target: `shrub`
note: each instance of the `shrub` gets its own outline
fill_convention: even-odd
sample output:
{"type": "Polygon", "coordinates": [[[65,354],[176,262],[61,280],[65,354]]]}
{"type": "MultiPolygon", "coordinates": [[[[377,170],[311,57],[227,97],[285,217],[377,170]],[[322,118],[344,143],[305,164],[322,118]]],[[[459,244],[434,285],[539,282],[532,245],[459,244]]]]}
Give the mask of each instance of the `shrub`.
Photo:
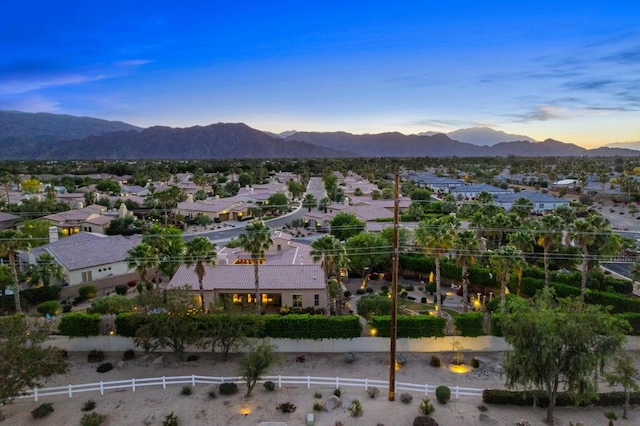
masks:
{"type": "Polygon", "coordinates": [[[192,355],[187,356],[186,360],[187,362],[191,362],[199,360],[199,356],[194,354],[190,354],[192,355]]]}
{"type": "Polygon", "coordinates": [[[346,363],[350,363],[349,364],[354,362],[356,358],[355,353],[351,352],[349,352],[344,354],[344,359],[346,363]]]}
{"type": "Polygon", "coordinates": [[[219,393],[222,395],[232,395],[237,393],[238,392],[238,388],[237,384],[233,383],[221,383],[219,387],[219,393]]]}
{"type": "Polygon", "coordinates": [[[333,395],[339,398],[341,397],[341,390],[338,388],[333,391],[333,395]]]}
{"type": "MultiPolygon", "coordinates": [[[[445,318],[428,315],[397,315],[397,338],[444,337],[444,330],[446,323],[445,318]]],[[[390,314],[383,316],[373,316],[369,322],[371,327],[377,329],[377,337],[389,337],[390,332],[391,318],[390,314]]]]}
{"type": "Polygon", "coordinates": [[[351,292],[347,290],[347,292],[346,290],[343,295],[345,298],[349,298],[353,295],[352,294],[351,292]]]}
{"type": "Polygon", "coordinates": [[[427,298],[425,297],[421,297],[421,299],[420,299],[422,304],[426,304],[427,302],[427,298]]]}
{"type": "Polygon", "coordinates": [[[320,401],[314,401],[313,410],[316,411],[320,412],[321,411],[325,408],[324,407],[320,401]]]}
{"type": "Polygon", "coordinates": [[[126,284],[128,288],[132,288],[136,287],[137,281],[135,280],[131,280],[126,283],[126,284]]]}
{"type": "Polygon", "coordinates": [[[105,356],[103,351],[93,350],[88,353],[87,358],[87,362],[93,363],[96,362],[100,362],[104,360],[105,356]]]}
{"type": "Polygon", "coordinates": [[[121,295],[126,295],[127,292],[129,287],[125,284],[120,284],[115,286],[115,290],[116,294],[121,295]]]}
{"type": "Polygon", "coordinates": [[[320,315],[300,314],[291,314],[289,315],[265,315],[261,317],[264,322],[263,337],[301,339],[312,339],[317,340],[327,338],[331,338],[348,339],[361,336],[362,330],[362,325],[356,315],[340,316],[334,316],[328,317],[320,315]]]}
{"type": "Polygon", "coordinates": [[[467,313],[462,313],[458,315],[454,318],[454,322],[456,327],[460,332],[462,336],[471,337],[476,337],[481,336],[485,333],[483,332],[484,312],[469,312],[467,313]]]}
{"type": "Polygon", "coordinates": [[[37,419],[45,417],[54,411],[53,404],[51,403],[45,403],[40,405],[30,412],[32,413],[33,418],[37,419]]]}
{"type": "Polygon", "coordinates": [[[274,390],[275,388],[275,383],[271,381],[266,381],[263,385],[264,389],[270,392],[274,390]]]}
{"type": "Polygon", "coordinates": [[[129,350],[125,350],[123,356],[123,360],[126,360],[124,361],[135,359],[135,353],[133,349],[127,349],[129,350]]]}
{"type": "Polygon", "coordinates": [[[125,296],[117,294],[111,294],[111,295],[99,297],[93,301],[89,310],[91,313],[106,314],[117,314],[133,311],[133,301],[125,296]]]}
{"type": "Polygon", "coordinates": [[[475,358],[472,358],[470,362],[470,366],[474,368],[479,368],[480,364],[478,360],[474,357],[475,358]]]}
{"type": "Polygon", "coordinates": [[[169,415],[165,416],[165,418],[163,421],[162,425],[165,426],[178,426],[178,417],[173,413],[175,412],[171,412],[169,415]]]}
{"type": "Polygon", "coordinates": [[[47,301],[40,304],[36,307],[37,312],[44,316],[48,315],[53,316],[60,314],[60,303],[56,301],[52,300],[53,301],[47,301]]]}
{"type": "Polygon", "coordinates": [[[96,406],[96,402],[92,399],[88,399],[84,404],[81,410],[85,412],[92,411],[96,406]]]}
{"type": "Polygon", "coordinates": [[[351,403],[348,408],[349,413],[350,412],[352,417],[361,417],[363,413],[363,410],[362,405],[358,399],[354,399],[351,403]]]}
{"type": "Polygon", "coordinates": [[[438,426],[438,423],[432,417],[426,416],[419,416],[415,417],[413,422],[413,426],[438,426]]]}
{"type": "Polygon", "coordinates": [[[182,387],[181,391],[181,395],[183,395],[188,396],[192,394],[193,390],[191,386],[190,385],[186,385],[182,387]]]}
{"type": "Polygon", "coordinates": [[[215,388],[213,388],[209,390],[208,394],[211,399],[215,399],[217,396],[215,388]]]}
{"type": "Polygon", "coordinates": [[[285,402],[275,407],[283,413],[290,413],[295,412],[296,408],[297,408],[293,403],[289,402],[285,402]]]}
{"type": "Polygon", "coordinates": [[[420,410],[424,415],[428,415],[432,414],[435,410],[434,406],[431,403],[429,398],[424,398],[421,403],[420,406],[420,410]]]}
{"type": "Polygon", "coordinates": [[[63,305],[62,310],[63,313],[67,313],[71,312],[72,308],[72,305],[66,304],[67,305],[63,305]]]}
{"type": "Polygon", "coordinates": [[[438,356],[434,355],[432,355],[430,361],[430,365],[433,367],[440,368],[441,366],[441,360],[438,356]]]}
{"type": "Polygon", "coordinates": [[[314,394],[314,398],[319,399],[323,398],[322,397],[322,393],[321,393],[317,391],[314,394]]]}
{"type": "Polygon", "coordinates": [[[440,385],[436,389],[436,397],[439,403],[444,404],[445,404],[450,400],[451,396],[451,392],[449,387],[440,385]]]}
{"type": "Polygon", "coordinates": [[[365,294],[365,290],[361,288],[359,288],[356,290],[356,294],[360,295],[365,294]]]}
{"type": "Polygon", "coordinates": [[[484,412],[488,411],[488,407],[485,405],[481,405],[483,404],[477,406],[477,407],[479,411],[484,412]]]}
{"type": "Polygon", "coordinates": [[[83,415],[80,421],[80,426],[100,426],[106,421],[107,415],[94,412],[87,414],[83,415]]]}
{"type": "Polygon", "coordinates": [[[370,398],[375,399],[379,394],[379,389],[376,387],[369,387],[371,388],[367,388],[366,391],[370,398]]]}
{"type": "Polygon", "coordinates": [[[401,393],[400,395],[400,399],[402,403],[406,404],[410,404],[411,403],[413,398],[411,394],[407,393],[401,393]]]}
{"type": "Polygon", "coordinates": [[[112,370],[113,369],[113,365],[111,363],[107,362],[102,364],[97,367],[97,372],[100,373],[104,373],[112,370]]]}
{"type": "Polygon", "coordinates": [[[84,300],[89,299],[96,297],[97,292],[98,290],[96,286],[94,285],[84,285],[80,287],[79,287],[78,291],[79,297],[83,298],[84,300]]]}
{"type": "Polygon", "coordinates": [[[60,296],[61,286],[59,285],[51,285],[49,286],[36,287],[23,290],[20,291],[20,296],[30,305],[37,305],[43,302],[54,300],[58,300],[60,296]]]}
{"type": "Polygon", "coordinates": [[[72,337],[82,337],[95,336],[99,335],[100,329],[100,314],[88,314],[80,312],[74,312],[62,316],[59,326],[60,334],[72,337]]]}

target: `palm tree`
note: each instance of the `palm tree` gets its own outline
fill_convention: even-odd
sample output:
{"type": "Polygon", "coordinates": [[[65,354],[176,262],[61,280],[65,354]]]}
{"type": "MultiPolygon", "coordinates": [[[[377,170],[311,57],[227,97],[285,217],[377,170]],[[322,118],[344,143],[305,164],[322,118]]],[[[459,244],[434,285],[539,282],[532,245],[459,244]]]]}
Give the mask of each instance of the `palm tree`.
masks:
{"type": "Polygon", "coordinates": [[[474,232],[470,230],[467,229],[459,231],[456,235],[454,241],[456,253],[456,263],[461,266],[462,270],[463,300],[463,305],[465,312],[468,307],[468,285],[469,281],[468,272],[468,266],[475,263],[477,254],[479,247],[478,241],[474,232]]]}
{"type": "Polygon", "coordinates": [[[416,243],[423,247],[424,253],[433,257],[435,262],[436,272],[436,303],[437,315],[441,316],[440,271],[440,259],[446,252],[454,247],[454,229],[451,223],[440,219],[421,221],[415,232],[416,243]]]}
{"type": "Polygon", "coordinates": [[[329,205],[331,201],[328,197],[323,197],[319,202],[318,209],[323,212],[326,213],[329,205]]]}
{"type": "Polygon", "coordinates": [[[127,256],[125,260],[129,269],[135,269],[139,276],[141,281],[147,282],[148,274],[147,276],[148,269],[152,268],[158,265],[158,258],[156,254],[156,250],[146,242],[142,241],[127,252],[127,256]]]}
{"type": "MultiPolygon", "coordinates": [[[[324,236],[314,241],[311,245],[312,249],[310,253],[313,263],[322,262],[322,264],[327,282],[326,290],[327,294],[327,303],[330,304],[330,294],[328,282],[329,278],[332,274],[338,275],[340,268],[346,264],[347,258],[345,247],[342,244],[337,238],[332,235],[324,235],[324,236]]],[[[329,313],[329,309],[327,309],[327,313],[329,313]]]]}
{"type": "Polygon", "coordinates": [[[258,314],[260,314],[261,306],[261,297],[259,283],[259,262],[264,259],[265,253],[273,244],[271,237],[273,230],[261,221],[255,221],[245,227],[245,232],[239,235],[238,240],[241,247],[246,251],[250,253],[254,269],[256,308],[258,314]]]}
{"type": "Polygon", "coordinates": [[[157,263],[159,270],[170,278],[174,275],[181,262],[182,256],[184,253],[184,241],[182,237],[182,231],[176,228],[153,225],[148,232],[143,235],[143,241],[151,246],[154,254],[157,258],[157,263]]]}
{"type": "Polygon", "coordinates": [[[62,266],[56,262],[55,258],[50,253],[43,253],[37,258],[36,263],[32,268],[30,272],[32,277],[39,283],[41,283],[45,286],[49,286],[51,278],[60,279],[64,278],[64,272],[62,266]]]}
{"type": "Polygon", "coordinates": [[[511,220],[509,216],[503,212],[498,212],[489,219],[489,225],[490,231],[487,232],[492,235],[493,239],[494,247],[499,247],[502,245],[506,230],[511,229],[512,225],[511,220]]]}
{"type": "Polygon", "coordinates": [[[302,204],[304,208],[307,208],[309,212],[310,212],[312,208],[316,207],[317,203],[317,199],[316,198],[313,194],[309,193],[306,193],[304,197],[302,204]]]}
{"type": "Polygon", "coordinates": [[[4,256],[8,257],[11,274],[13,282],[13,289],[16,312],[21,314],[20,291],[16,260],[16,255],[18,250],[27,250],[30,246],[28,236],[17,230],[7,230],[0,233],[0,256],[4,257],[4,256]]]}
{"type": "Polygon", "coordinates": [[[552,246],[560,241],[562,236],[562,220],[560,217],[553,214],[547,214],[537,221],[535,225],[537,232],[537,244],[543,248],[543,254],[545,277],[545,287],[549,287],[550,283],[549,268],[549,251],[552,246]]]}
{"type": "Polygon", "coordinates": [[[195,263],[195,271],[198,277],[201,305],[202,311],[205,312],[206,310],[204,295],[203,279],[206,272],[205,264],[215,266],[216,254],[216,244],[211,242],[207,237],[197,236],[185,244],[186,248],[186,252],[184,261],[188,268],[195,263]]]}
{"type": "Polygon", "coordinates": [[[519,197],[514,203],[511,208],[511,212],[515,214],[519,218],[521,222],[530,217],[532,211],[534,207],[533,202],[529,198],[523,197],[519,197]]]}
{"type": "Polygon", "coordinates": [[[495,268],[497,277],[501,283],[501,312],[506,312],[506,291],[512,271],[519,277],[521,276],[526,263],[520,252],[516,247],[509,245],[505,245],[496,250],[491,253],[490,260],[491,265],[495,268]]]}
{"type": "Polygon", "coordinates": [[[595,234],[596,230],[595,226],[587,220],[582,219],[572,223],[569,232],[569,237],[575,245],[581,249],[582,253],[582,265],[581,269],[582,274],[581,279],[581,293],[580,297],[583,302],[585,301],[586,291],[589,254],[589,246],[595,242],[596,238],[595,234]]]}

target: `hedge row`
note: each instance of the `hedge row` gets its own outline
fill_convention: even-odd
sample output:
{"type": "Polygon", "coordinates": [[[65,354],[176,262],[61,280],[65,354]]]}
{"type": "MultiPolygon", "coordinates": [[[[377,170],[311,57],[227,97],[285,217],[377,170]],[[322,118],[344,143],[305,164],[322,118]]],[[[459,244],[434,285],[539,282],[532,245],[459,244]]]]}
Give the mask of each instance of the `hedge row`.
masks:
{"type": "Polygon", "coordinates": [[[88,314],[80,312],[75,313],[69,313],[64,315],[61,319],[59,326],[60,334],[72,337],[82,337],[95,336],[99,335],[101,315],[97,314],[88,314]]]}
{"type": "MultiPolygon", "coordinates": [[[[525,406],[533,406],[535,400],[535,405],[543,408],[548,406],[549,400],[545,391],[513,391],[493,389],[485,389],[483,392],[483,402],[489,404],[525,406]]],[[[579,405],[584,406],[592,404],[600,406],[623,406],[626,397],[625,392],[609,392],[607,393],[600,393],[591,401],[587,401],[579,405]]],[[[575,405],[575,400],[567,393],[561,392],[557,394],[556,406],[570,406],[575,405]]],[[[640,392],[630,392],[630,405],[636,405],[640,403],[640,392]]]]}
{"type": "MultiPolygon", "coordinates": [[[[397,338],[444,337],[444,329],[447,322],[444,318],[428,315],[412,315],[414,316],[399,315],[397,318],[397,338]]],[[[391,315],[385,316],[373,316],[368,324],[377,331],[376,335],[379,337],[390,337],[391,315]]]]}
{"type": "Polygon", "coordinates": [[[484,312],[469,312],[467,313],[462,313],[458,315],[454,318],[454,322],[456,327],[462,336],[471,337],[476,337],[484,335],[483,327],[484,319],[484,312]]]}
{"type": "MultiPolygon", "coordinates": [[[[50,286],[45,286],[26,289],[20,291],[20,298],[23,305],[36,306],[44,302],[54,300],[58,300],[60,296],[61,286],[57,285],[52,285],[50,286]]],[[[4,297],[0,297],[0,309],[10,311],[14,310],[15,306],[14,295],[5,295],[4,297]]]]}
{"type": "Polygon", "coordinates": [[[615,314],[614,317],[628,322],[631,328],[631,330],[627,333],[634,336],[640,336],[640,313],[622,313],[618,314],[615,314]]]}

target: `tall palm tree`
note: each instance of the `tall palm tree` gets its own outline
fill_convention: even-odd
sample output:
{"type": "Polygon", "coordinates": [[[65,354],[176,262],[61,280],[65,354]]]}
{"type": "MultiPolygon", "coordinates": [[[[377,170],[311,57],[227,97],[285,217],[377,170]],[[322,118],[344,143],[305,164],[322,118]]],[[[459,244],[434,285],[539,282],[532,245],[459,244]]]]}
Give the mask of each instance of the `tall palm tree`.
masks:
{"type": "Polygon", "coordinates": [[[185,264],[189,267],[195,263],[195,271],[198,278],[201,303],[201,308],[204,313],[206,310],[204,295],[203,279],[206,273],[205,264],[215,266],[216,254],[216,244],[211,242],[207,237],[197,236],[185,244],[186,248],[186,253],[184,259],[185,264]]]}
{"type": "Polygon", "coordinates": [[[143,235],[143,241],[150,245],[153,249],[159,263],[157,263],[159,270],[170,278],[174,275],[181,262],[184,251],[184,241],[182,237],[182,231],[176,228],[153,225],[148,232],[143,235]]]}
{"type": "Polygon", "coordinates": [[[428,220],[420,222],[418,227],[415,232],[415,238],[418,245],[423,247],[424,252],[434,258],[436,270],[436,303],[437,315],[441,316],[440,271],[440,259],[446,252],[454,247],[454,227],[450,222],[440,219],[428,220]]]}
{"type": "Polygon", "coordinates": [[[259,283],[259,262],[264,259],[265,253],[273,244],[271,237],[273,230],[262,221],[255,221],[245,227],[245,232],[239,235],[238,240],[241,247],[246,251],[250,253],[254,269],[256,308],[258,314],[260,314],[261,308],[261,297],[259,283]]]}
{"type": "Polygon", "coordinates": [[[30,245],[28,236],[17,230],[7,230],[0,233],[0,256],[4,257],[8,257],[11,274],[13,282],[13,289],[16,312],[21,314],[20,291],[16,260],[16,255],[18,250],[25,250],[29,249],[30,245]]]}
{"type": "Polygon", "coordinates": [[[535,226],[537,233],[537,244],[543,248],[543,254],[545,277],[545,287],[549,287],[550,283],[549,264],[549,251],[553,245],[561,241],[563,227],[561,218],[553,214],[547,214],[536,222],[535,226]]]}
{"type": "Polygon", "coordinates": [[[596,228],[591,222],[583,219],[573,222],[569,230],[569,237],[575,245],[579,247],[582,252],[582,265],[581,270],[582,274],[581,278],[581,293],[580,297],[583,302],[585,301],[586,291],[589,255],[589,246],[595,242],[596,238],[596,228]]]}
{"type": "Polygon", "coordinates": [[[475,264],[479,247],[478,241],[474,232],[470,230],[466,229],[458,232],[455,236],[454,243],[454,247],[456,251],[456,263],[461,266],[462,270],[463,300],[463,306],[465,311],[468,309],[468,285],[469,281],[468,270],[468,266],[475,264]]]}
{"type": "Polygon", "coordinates": [[[324,235],[324,236],[314,241],[311,245],[312,249],[310,253],[313,263],[322,262],[323,267],[327,284],[326,288],[328,308],[326,313],[329,313],[330,297],[330,292],[328,283],[329,277],[333,274],[338,276],[340,268],[344,266],[347,261],[347,257],[345,248],[340,241],[332,235],[324,235]]]}
{"type": "Polygon", "coordinates": [[[488,233],[493,236],[493,241],[494,247],[499,247],[502,245],[505,234],[506,231],[512,227],[511,219],[506,213],[502,212],[498,212],[490,218],[489,222],[489,226],[490,230],[488,233]]]}
{"type": "Polygon", "coordinates": [[[521,198],[516,199],[514,203],[511,208],[511,212],[515,214],[519,218],[521,222],[529,218],[534,207],[533,202],[529,198],[523,197],[519,197],[521,198]]]}
{"type": "Polygon", "coordinates": [[[43,253],[37,258],[36,263],[32,268],[30,272],[32,277],[36,280],[38,284],[41,283],[45,286],[49,286],[51,279],[62,279],[64,276],[64,272],[62,266],[56,262],[55,258],[50,253],[43,253]]]}
{"type": "Polygon", "coordinates": [[[158,259],[155,248],[143,241],[128,251],[125,260],[129,269],[135,269],[139,276],[141,281],[146,282],[148,281],[148,270],[158,265],[158,259]]]}
{"type": "Polygon", "coordinates": [[[520,252],[516,247],[509,245],[504,245],[490,254],[490,264],[495,268],[497,276],[501,284],[501,312],[506,312],[506,291],[512,271],[519,277],[521,276],[526,263],[520,252]]]}
{"type": "Polygon", "coordinates": [[[312,208],[315,208],[317,204],[317,200],[315,196],[311,193],[307,193],[304,197],[302,205],[303,205],[303,207],[307,208],[309,212],[310,212],[312,208]]]}

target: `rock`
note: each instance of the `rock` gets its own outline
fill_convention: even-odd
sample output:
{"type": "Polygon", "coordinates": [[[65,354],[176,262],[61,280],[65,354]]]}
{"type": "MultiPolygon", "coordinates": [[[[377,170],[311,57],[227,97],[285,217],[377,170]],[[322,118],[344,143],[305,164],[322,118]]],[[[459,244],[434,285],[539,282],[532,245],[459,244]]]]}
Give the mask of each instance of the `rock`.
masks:
{"type": "Polygon", "coordinates": [[[480,422],[488,424],[498,424],[498,421],[490,417],[486,414],[485,413],[481,413],[479,416],[479,418],[480,422]]]}
{"type": "Polygon", "coordinates": [[[125,366],[125,362],[121,360],[117,362],[116,367],[118,369],[123,369],[125,366]]]}
{"type": "Polygon", "coordinates": [[[162,365],[163,361],[163,357],[162,355],[153,360],[152,365],[153,366],[158,366],[162,365]]]}
{"type": "Polygon", "coordinates": [[[347,352],[349,353],[345,353],[344,358],[346,363],[352,363],[354,362],[356,357],[354,353],[352,352],[347,352]]]}
{"type": "Polygon", "coordinates": [[[407,359],[406,355],[400,353],[396,355],[396,361],[399,365],[403,366],[407,363],[407,359]]]}
{"type": "Polygon", "coordinates": [[[480,367],[485,366],[486,366],[492,363],[492,361],[490,358],[482,356],[475,356],[475,357],[478,361],[480,363],[480,367]]]}
{"type": "Polygon", "coordinates": [[[413,426],[438,426],[438,423],[432,418],[428,416],[419,416],[415,418],[414,417],[413,426]]]}
{"type": "Polygon", "coordinates": [[[327,399],[324,405],[324,410],[328,412],[330,412],[341,405],[342,402],[341,399],[334,395],[327,398],[327,399]]]}
{"type": "Polygon", "coordinates": [[[150,426],[154,424],[156,424],[156,416],[153,414],[149,414],[143,421],[144,425],[146,426],[150,426]]]}

